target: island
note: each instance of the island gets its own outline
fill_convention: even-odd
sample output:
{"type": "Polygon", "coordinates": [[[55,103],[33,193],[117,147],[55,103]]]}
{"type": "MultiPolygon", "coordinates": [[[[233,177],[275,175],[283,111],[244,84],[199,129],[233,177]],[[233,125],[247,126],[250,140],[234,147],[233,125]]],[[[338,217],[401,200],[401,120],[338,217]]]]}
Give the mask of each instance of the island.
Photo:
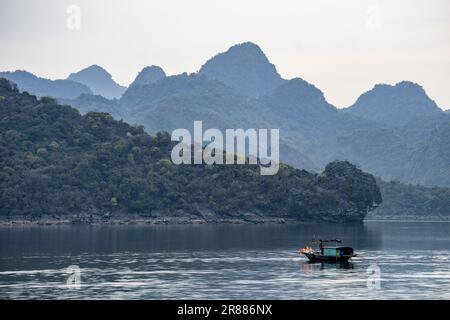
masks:
{"type": "Polygon", "coordinates": [[[321,173],[313,173],[281,163],[278,173],[272,176],[261,176],[258,165],[174,165],[169,158],[174,143],[166,131],[149,135],[142,126],[130,125],[106,113],[92,112],[82,115],[71,106],[58,104],[54,99],[46,97],[38,98],[25,92],[20,92],[14,84],[4,79],[0,79],[0,220],[2,225],[104,223],[210,223],[313,222],[317,221],[340,222],[362,222],[365,216],[382,202],[380,190],[374,176],[361,170],[356,166],[346,161],[336,161],[329,163],[321,173]]]}

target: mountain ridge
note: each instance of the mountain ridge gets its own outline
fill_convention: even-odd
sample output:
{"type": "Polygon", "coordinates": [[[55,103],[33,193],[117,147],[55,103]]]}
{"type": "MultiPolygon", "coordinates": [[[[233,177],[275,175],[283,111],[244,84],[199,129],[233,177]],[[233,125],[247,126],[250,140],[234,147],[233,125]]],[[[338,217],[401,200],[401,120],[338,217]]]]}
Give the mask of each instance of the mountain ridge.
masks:
{"type": "Polygon", "coordinates": [[[226,51],[218,54],[208,60],[201,68],[198,73],[213,79],[219,80],[234,89],[239,93],[254,98],[268,93],[283,82],[283,80],[273,64],[269,61],[264,53],[259,46],[251,42],[245,42],[231,47],[226,51]]]}
{"type": "Polygon", "coordinates": [[[126,89],[126,87],[121,86],[113,80],[111,74],[99,65],[94,64],[81,70],[77,72],[72,73],[68,76],[67,80],[72,80],[84,84],[90,88],[94,94],[99,94],[106,98],[120,98],[120,97],[126,89]]]}
{"type": "Polygon", "coordinates": [[[143,68],[139,73],[134,80],[129,86],[129,88],[130,88],[137,85],[146,85],[151,84],[162,79],[166,77],[166,73],[164,71],[161,67],[152,65],[153,66],[148,66],[143,68]]]}
{"type": "Polygon", "coordinates": [[[434,101],[429,98],[422,86],[416,83],[408,81],[401,81],[394,85],[384,84],[377,84],[370,90],[360,95],[355,103],[351,106],[343,111],[348,112],[363,118],[384,124],[396,126],[406,125],[414,116],[429,116],[436,115],[444,111],[438,107],[434,101]]]}
{"type": "MultiPolygon", "coordinates": [[[[156,81],[129,87],[120,99],[112,100],[90,95],[84,95],[77,99],[59,99],[64,103],[79,108],[80,112],[98,111],[111,113],[116,118],[145,126],[148,132],[169,131],[179,128],[191,128],[194,120],[204,120],[205,127],[228,128],[280,128],[280,147],[282,160],[294,166],[319,172],[325,168],[326,164],[334,160],[347,160],[387,181],[396,180],[406,183],[417,183],[429,186],[450,186],[450,166],[445,160],[446,146],[450,144],[444,128],[450,119],[428,96],[422,87],[410,81],[402,81],[394,85],[380,84],[360,96],[352,107],[345,109],[338,109],[326,100],[322,91],[301,78],[283,79],[258,46],[250,43],[234,46],[210,59],[225,78],[221,79],[201,72],[164,77],[156,81]],[[255,82],[250,94],[245,86],[239,89],[241,83],[252,83],[255,72],[250,78],[238,79],[247,66],[243,62],[254,55],[259,58],[276,84],[272,83],[269,88],[260,86],[260,82],[255,82]],[[217,57],[225,57],[225,63],[218,67],[217,57]],[[361,116],[357,109],[372,111],[361,116]],[[433,148],[425,149],[432,142],[433,148]],[[427,163],[434,163],[431,168],[427,163]],[[421,172],[428,172],[428,177],[421,172]]],[[[250,69],[258,66],[256,62],[250,69]]]]}
{"type": "Polygon", "coordinates": [[[0,78],[4,78],[16,83],[21,90],[29,92],[41,97],[44,96],[52,96],[57,98],[72,99],[76,98],[81,94],[92,94],[90,88],[80,83],[70,80],[65,79],[52,80],[39,77],[25,70],[17,70],[12,72],[10,71],[0,72],[0,78]]]}

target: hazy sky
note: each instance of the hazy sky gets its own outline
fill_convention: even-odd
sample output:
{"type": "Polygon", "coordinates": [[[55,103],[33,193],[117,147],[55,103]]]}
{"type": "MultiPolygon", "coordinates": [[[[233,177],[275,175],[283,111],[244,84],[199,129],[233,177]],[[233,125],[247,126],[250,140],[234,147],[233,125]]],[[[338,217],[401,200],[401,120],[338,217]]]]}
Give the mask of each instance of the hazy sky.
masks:
{"type": "Polygon", "coordinates": [[[395,83],[402,80],[410,80],[423,85],[429,96],[445,109],[450,108],[450,0],[397,0],[393,1],[361,0],[284,1],[244,0],[136,0],[117,1],[109,0],[66,1],[62,0],[0,0],[0,71],[24,69],[46,78],[65,78],[70,73],[95,63],[107,69],[120,84],[128,85],[145,65],[159,65],[169,74],[197,71],[208,58],[236,43],[251,41],[259,45],[284,78],[300,77],[314,84],[324,92],[329,102],[339,107],[349,106],[363,92],[372,88],[375,83],[395,83]],[[80,29],[70,29],[77,25],[66,11],[71,4],[80,7],[80,29]]]}

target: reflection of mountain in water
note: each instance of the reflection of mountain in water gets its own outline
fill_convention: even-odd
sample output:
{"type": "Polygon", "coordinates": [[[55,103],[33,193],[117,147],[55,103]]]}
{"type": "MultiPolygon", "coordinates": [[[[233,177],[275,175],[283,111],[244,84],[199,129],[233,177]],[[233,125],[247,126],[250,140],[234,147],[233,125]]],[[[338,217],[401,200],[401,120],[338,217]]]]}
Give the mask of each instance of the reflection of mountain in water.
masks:
{"type": "Polygon", "coordinates": [[[410,251],[417,250],[426,250],[430,248],[430,243],[433,243],[433,250],[449,250],[449,245],[447,241],[444,240],[448,238],[448,230],[450,223],[444,222],[410,222],[406,223],[398,222],[389,223],[377,222],[371,222],[364,224],[368,232],[376,234],[379,240],[377,247],[380,249],[393,251],[402,250],[410,251]]]}

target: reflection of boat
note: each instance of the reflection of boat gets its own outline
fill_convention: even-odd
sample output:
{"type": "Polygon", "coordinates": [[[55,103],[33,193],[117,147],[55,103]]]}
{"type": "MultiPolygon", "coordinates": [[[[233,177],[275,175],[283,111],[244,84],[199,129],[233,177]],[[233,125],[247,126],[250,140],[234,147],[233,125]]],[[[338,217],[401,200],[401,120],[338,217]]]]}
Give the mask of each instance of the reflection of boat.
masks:
{"type": "Polygon", "coordinates": [[[355,265],[352,262],[348,261],[333,263],[328,262],[312,261],[308,260],[303,262],[299,265],[301,271],[306,274],[313,274],[314,272],[333,269],[338,270],[350,270],[355,269],[355,265]]]}
{"type": "Polygon", "coordinates": [[[299,250],[299,253],[303,254],[312,262],[344,262],[355,256],[354,251],[352,247],[342,246],[336,245],[342,241],[335,239],[333,240],[312,240],[313,244],[318,242],[318,250],[313,249],[312,245],[308,245],[308,246],[299,250]],[[324,246],[324,243],[331,243],[335,243],[335,246],[324,246]]]}

